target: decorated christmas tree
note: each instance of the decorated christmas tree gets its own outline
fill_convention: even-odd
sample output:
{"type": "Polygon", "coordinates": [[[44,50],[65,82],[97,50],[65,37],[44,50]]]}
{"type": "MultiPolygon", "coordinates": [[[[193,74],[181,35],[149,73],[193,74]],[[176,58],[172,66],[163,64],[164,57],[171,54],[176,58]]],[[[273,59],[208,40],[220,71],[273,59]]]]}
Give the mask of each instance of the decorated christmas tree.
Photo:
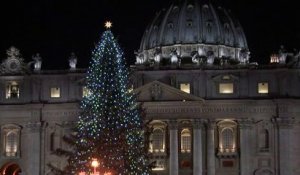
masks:
{"type": "Polygon", "coordinates": [[[106,173],[113,175],[148,175],[149,171],[147,164],[145,150],[143,126],[143,120],[140,113],[140,108],[136,101],[135,96],[130,89],[128,84],[129,74],[125,64],[123,53],[114,36],[110,29],[112,23],[106,23],[107,30],[103,33],[100,41],[92,53],[92,59],[87,72],[86,83],[86,88],[89,93],[82,99],[81,106],[82,111],[79,117],[76,129],[77,133],[75,137],[74,152],[69,155],[68,170],[71,174],[89,174],[93,172],[93,168],[91,166],[91,162],[96,159],[100,163],[95,166],[101,175],[106,173]]]}

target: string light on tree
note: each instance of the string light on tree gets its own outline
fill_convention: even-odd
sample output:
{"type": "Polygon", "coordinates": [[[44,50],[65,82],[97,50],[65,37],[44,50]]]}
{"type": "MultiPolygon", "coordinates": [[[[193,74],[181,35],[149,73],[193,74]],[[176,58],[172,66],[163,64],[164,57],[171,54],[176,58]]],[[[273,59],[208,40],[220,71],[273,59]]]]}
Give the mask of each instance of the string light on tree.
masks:
{"type": "Polygon", "coordinates": [[[136,101],[135,96],[132,91],[129,91],[130,87],[129,83],[129,73],[125,65],[125,59],[122,51],[110,29],[112,25],[111,21],[107,21],[104,26],[108,29],[102,34],[100,42],[96,46],[92,53],[92,59],[89,67],[87,71],[86,83],[86,87],[90,93],[81,100],[81,107],[82,111],[76,128],[78,133],[75,137],[76,141],[74,146],[76,151],[69,158],[69,169],[73,174],[88,175],[96,173],[110,175],[150,175],[146,157],[143,130],[143,120],[140,113],[141,111],[136,101]],[[101,163],[94,162],[101,159],[101,163]]]}

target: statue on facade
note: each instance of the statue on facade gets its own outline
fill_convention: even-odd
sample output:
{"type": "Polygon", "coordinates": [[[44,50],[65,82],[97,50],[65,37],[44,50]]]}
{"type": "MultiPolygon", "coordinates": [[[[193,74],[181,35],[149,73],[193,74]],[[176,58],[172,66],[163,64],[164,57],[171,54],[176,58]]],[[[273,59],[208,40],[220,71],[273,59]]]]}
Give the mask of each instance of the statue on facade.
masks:
{"type": "Polygon", "coordinates": [[[212,51],[208,51],[207,54],[207,64],[209,65],[213,65],[215,58],[214,52],[212,51]]]}
{"type": "Polygon", "coordinates": [[[249,51],[248,50],[243,48],[243,49],[240,50],[239,58],[240,64],[248,64],[249,62],[249,51]]]}
{"type": "Polygon", "coordinates": [[[199,55],[197,51],[193,51],[191,54],[192,58],[192,62],[198,65],[200,64],[200,59],[199,55]]]}
{"type": "Polygon", "coordinates": [[[179,53],[175,47],[174,49],[172,49],[170,54],[171,58],[171,64],[178,64],[180,62],[178,56],[179,58],[179,53]]]}
{"type": "Polygon", "coordinates": [[[294,63],[296,68],[300,68],[300,51],[297,51],[294,55],[294,63]]]}
{"type": "Polygon", "coordinates": [[[32,56],[32,58],[34,61],[34,71],[40,71],[41,69],[42,62],[42,58],[41,58],[39,53],[37,53],[37,54],[32,56]]]}
{"type": "Polygon", "coordinates": [[[279,60],[279,64],[286,64],[286,61],[288,53],[283,45],[281,45],[279,50],[278,53],[279,60]]]}
{"type": "Polygon", "coordinates": [[[75,53],[72,52],[70,57],[69,58],[69,64],[70,70],[75,70],[76,69],[77,61],[77,55],[76,57],[75,53]]]}
{"type": "Polygon", "coordinates": [[[154,54],[154,59],[155,63],[158,63],[159,64],[161,60],[161,48],[156,48],[154,54]]]}
{"type": "Polygon", "coordinates": [[[198,50],[198,55],[201,57],[205,56],[205,53],[203,48],[199,47],[198,50]]]}
{"type": "Polygon", "coordinates": [[[206,58],[205,53],[203,49],[204,48],[199,48],[198,51],[193,51],[191,54],[192,58],[192,62],[198,65],[201,65],[205,63],[206,62],[206,58]]]}
{"type": "Polygon", "coordinates": [[[287,65],[292,67],[299,68],[300,68],[300,51],[296,49],[293,49],[293,52],[291,52],[287,53],[287,65]]]}
{"type": "Polygon", "coordinates": [[[11,59],[20,59],[21,54],[20,53],[19,49],[15,48],[17,47],[11,46],[6,52],[8,57],[6,58],[11,59]]]}
{"type": "Polygon", "coordinates": [[[145,62],[145,58],[143,53],[139,53],[135,51],[134,53],[136,57],[136,64],[144,64],[145,62]]]}

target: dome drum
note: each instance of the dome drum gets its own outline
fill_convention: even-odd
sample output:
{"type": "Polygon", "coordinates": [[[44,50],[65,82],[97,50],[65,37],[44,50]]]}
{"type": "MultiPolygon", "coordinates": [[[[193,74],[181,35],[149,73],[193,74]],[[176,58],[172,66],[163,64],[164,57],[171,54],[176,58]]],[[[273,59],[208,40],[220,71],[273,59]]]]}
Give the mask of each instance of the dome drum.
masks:
{"type": "MultiPolygon", "coordinates": [[[[158,47],[147,50],[142,51],[136,55],[136,64],[139,65],[154,62],[159,64],[163,60],[170,60],[167,62],[174,63],[178,63],[180,59],[181,61],[186,62],[185,59],[192,59],[196,57],[203,57],[207,59],[211,57],[223,59],[221,58],[227,58],[233,60],[242,64],[247,64],[249,61],[249,51],[239,48],[234,48],[223,45],[219,45],[197,44],[189,44],[181,45],[177,44],[177,45],[158,47]],[[177,58],[173,59],[175,55],[177,58]],[[173,60],[179,60],[177,61],[171,61],[173,60]]],[[[211,65],[215,62],[208,62],[208,65],[211,65]]],[[[191,61],[196,64],[197,64],[197,61],[191,61]]],[[[185,65],[180,65],[183,66],[185,65]]]]}

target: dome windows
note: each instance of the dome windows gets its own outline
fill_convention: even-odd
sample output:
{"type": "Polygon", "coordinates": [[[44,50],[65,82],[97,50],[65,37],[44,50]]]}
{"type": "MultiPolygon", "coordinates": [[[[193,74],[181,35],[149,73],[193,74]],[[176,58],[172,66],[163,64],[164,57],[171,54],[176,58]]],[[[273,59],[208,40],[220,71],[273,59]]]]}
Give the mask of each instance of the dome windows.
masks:
{"type": "Polygon", "coordinates": [[[206,4],[204,6],[203,4],[203,9],[206,10],[210,7],[206,4]]]}
{"type": "Polygon", "coordinates": [[[210,20],[209,19],[206,23],[206,28],[208,33],[211,33],[212,31],[212,21],[210,20]]]}
{"type": "Polygon", "coordinates": [[[175,12],[179,11],[179,7],[178,6],[174,6],[173,8],[173,12],[175,12]]]}
{"type": "Polygon", "coordinates": [[[229,32],[229,24],[227,23],[224,24],[225,33],[228,34],[229,32]]]}
{"type": "Polygon", "coordinates": [[[190,3],[187,7],[188,12],[189,11],[192,11],[194,8],[195,7],[191,4],[190,3]]]}
{"type": "Polygon", "coordinates": [[[186,25],[188,27],[193,27],[193,21],[191,20],[187,20],[186,25]]]}
{"type": "Polygon", "coordinates": [[[167,25],[169,29],[173,29],[174,28],[174,24],[171,22],[170,21],[167,25]]]}

